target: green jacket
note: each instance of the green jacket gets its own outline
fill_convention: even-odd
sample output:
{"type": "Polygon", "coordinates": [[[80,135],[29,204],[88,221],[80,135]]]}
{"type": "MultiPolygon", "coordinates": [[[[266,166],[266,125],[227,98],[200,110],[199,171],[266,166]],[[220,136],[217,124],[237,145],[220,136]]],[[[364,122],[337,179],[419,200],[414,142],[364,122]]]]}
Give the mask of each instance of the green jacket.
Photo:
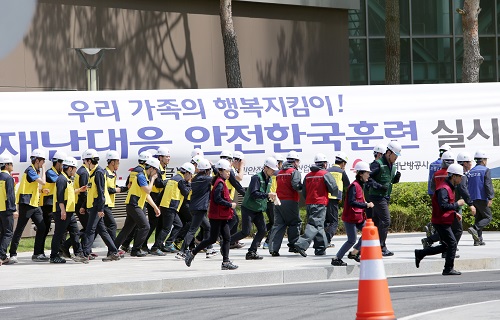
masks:
{"type": "Polygon", "coordinates": [[[267,210],[268,194],[271,186],[270,179],[266,182],[265,175],[262,171],[253,176],[249,185],[246,191],[242,204],[246,208],[256,212],[263,212],[267,210]]]}
{"type": "Polygon", "coordinates": [[[391,195],[393,181],[396,174],[396,166],[393,164],[391,169],[389,165],[384,155],[384,157],[373,162],[375,169],[371,168],[372,172],[369,176],[373,179],[379,184],[386,187],[384,188],[369,188],[369,196],[388,197],[391,195]]]}

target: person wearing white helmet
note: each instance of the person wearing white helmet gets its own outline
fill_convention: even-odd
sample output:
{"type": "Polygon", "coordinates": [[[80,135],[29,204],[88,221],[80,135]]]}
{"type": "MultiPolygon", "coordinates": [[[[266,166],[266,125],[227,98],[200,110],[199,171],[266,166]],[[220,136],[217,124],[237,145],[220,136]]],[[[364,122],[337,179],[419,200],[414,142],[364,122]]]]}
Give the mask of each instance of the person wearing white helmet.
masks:
{"type": "Polygon", "coordinates": [[[467,230],[472,236],[475,246],[480,246],[485,245],[482,235],[482,230],[491,222],[492,218],[491,206],[495,194],[492,182],[490,169],[487,167],[488,155],[482,150],[475,151],[474,158],[476,165],[468,172],[468,190],[476,210],[474,224],[467,230]]]}
{"type": "MultiPolygon", "coordinates": [[[[77,189],[74,188],[72,179],[76,173],[77,161],[74,157],[66,157],[61,164],[62,167],[55,184],[53,199],[53,215],[55,226],[51,246],[50,263],[64,263],[67,261],[61,255],[60,251],[61,243],[65,233],[68,229],[75,255],[72,259],[77,262],[88,263],[88,258],[84,256],[82,247],[80,244],[80,239],[78,226],[75,215],[76,195],[77,194],[86,190],[88,186],[83,186],[77,189]]],[[[68,252],[68,258],[71,258],[68,252]]]]}
{"type": "MultiPolygon", "coordinates": [[[[211,188],[212,177],[211,174],[212,167],[210,161],[206,159],[201,159],[198,164],[198,172],[191,181],[192,191],[189,208],[192,219],[189,228],[184,237],[180,252],[176,256],[177,259],[184,259],[186,251],[191,248],[194,248],[194,238],[198,230],[202,225],[203,240],[208,240],[210,236],[210,224],[207,215],[209,204],[209,199],[211,188]]],[[[217,251],[213,249],[213,245],[211,244],[207,246],[206,257],[210,258],[217,255],[217,251]]]]}
{"type": "MultiPolygon", "coordinates": [[[[17,263],[17,249],[23,232],[30,218],[37,228],[35,237],[34,250],[32,257],[32,261],[37,262],[48,262],[49,258],[44,253],[44,245],[45,225],[43,219],[43,214],[39,206],[40,193],[39,186],[44,186],[46,183],[44,165],[46,157],[45,151],[40,149],[34,149],[30,155],[31,165],[25,170],[16,194],[16,204],[18,204],[19,215],[17,224],[13,236],[9,251],[10,255],[10,260],[17,263]]],[[[47,192],[46,188],[43,192],[47,192]]]]}
{"type": "Polygon", "coordinates": [[[7,249],[13,237],[13,233],[14,219],[18,219],[18,214],[16,206],[15,193],[15,183],[11,173],[13,170],[13,161],[10,155],[2,154],[4,155],[0,155],[0,232],[0,266],[3,264],[8,264],[12,263],[7,255],[7,249]]]}
{"type": "Polygon", "coordinates": [[[231,200],[228,187],[225,182],[229,177],[231,169],[231,165],[229,161],[222,159],[215,164],[215,174],[212,180],[212,189],[209,197],[210,201],[208,215],[210,226],[210,234],[209,238],[202,241],[191,251],[187,249],[185,256],[185,264],[190,267],[194,258],[203,249],[216,242],[220,235],[222,237],[221,246],[221,252],[223,257],[223,261],[221,267],[222,270],[234,270],[239,267],[229,260],[230,242],[230,234],[229,221],[234,213],[234,209],[237,204],[231,200]]]}
{"type": "Polygon", "coordinates": [[[446,152],[451,150],[451,147],[446,143],[439,147],[439,158],[433,162],[429,165],[428,186],[428,193],[431,198],[434,192],[434,191],[431,186],[435,172],[443,168],[442,165],[442,155],[446,152]]]}
{"type": "Polygon", "coordinates": [[[460,184],[463,174],[463,168],[458,164],[452,164],[447,168],[448,176],[443,183],[437,185],[432,200],[432,222],[441,239],[440,245],[432,247],[428,247],[422,250],[415,250],[415,264],[418,269],[421,261],[425,256],[442,253],[446,253],[445,263],[442,275],[459,275],[462,274],[454,269],[454,263],[457,246],[457,242],[452,227],[455,218],[461,220],[462,218],[458,211],[460,206],[463,206],[466,202],[462,199],[456,201],[455,196],[455,187],[460,184]]]}
{"type": "Polygon", "coordinates": [[[363,212],[368,208],[373,207],[373,203],[365,200],[363,188],[364,184],[368,181],[370,170],[369,164],[360,160],[355,166],[356,174],[355,180],[351,183],[347,189],[347,193],[342,214],[342,219],[347,235],[347,240],[332,259],[331,264],[334,266],[345,266],[348,264],[341,260],[350,248],[354,247],[353,251],[348,254],[348,258],[360,262],[360,252],[362,239],[360,238],[356,244],[357,236],[357,230],[362,231],[366,221],[366,216],[363,212]]]}
{"type": "Polygon", "coordinates": [[[278,173],[276,177],[276,189],[277,197],[280,199],[281,205],[275,207],[275,212],[274,223],[269,236],[269,251],[272,256],[280,256],[279,252],[285,233],[287,232],[289,252],[297,253],[295,247],[295,243],[298,239],[300,235],[301,220],[299,208],[299,202],[300,198],[299,193],[303,187],[301,175],[300,171],[298,171],[298,167],[300,160],[298,153],[294,151],[290,151],[287,156],[287,159],[278,173]]]}
{"type": "Polygon", "coordinates": [[[342,201],[344,193],[347,189],[350,184],[350,182],[345,170],[346,165],[348,161],[348,156],[343,152],[341,151],[336,154],[335,158],[335,162],[333,166],[329,167],[327,170],[332,176],[335,180],[338,187],[338,191],[337,194],[329,194],[329,199],[328,203],[326,216],[325,221],[325,232],[327,239],[329,248],[334,246],[331,242],[332,238],[336,233],[338,228],[338,224],[339,214],[338,215],[339,202],[342,201]]]}
{"type": "Polygon", "coordinates": [[[233,154],[232,166],[236,172],[236,178],[240,183],[243,179],[244,175],[244,168],[245,164],[244,155],[241,151],[235,151],[233,154]]]}
{"type": "Polygon", "coordinates": [[[383,256],[391,256],[395,254],[387,249],[386,242],[388,232],[391,222],[389,207],[390,198],[392,190],[392,185],[399,182],[401,174],[397,169],[396,162],[401,153],[402,147],[397,141],[392,141],[387,144],[387,149],[383,157],[371,163],[370,166],[371,173],[370,174],[371,181],[369,191],[369,200],[374,203],[373,212],[373,220],[378,229],[383,256]]]}
{"type": "Polygon", "coordinates": [[[99,166],[99,156],[95,150],[89,149],[84,154],[84,163],[89,172],[89,179],[87,185],[86,214],[88,215],[85,230],[81,237],[81,241],[84,255],[90,259],[95,256],[91,255],[96,233],[100,235],[108,249],[107,256],[102,259],[104,261],[114,261],[120,259],[117,249],[112,238],[109,234],[103,220],[104,214],[104,209],[106,202],[105,191],[107,187],[104,169],[99,166]]]}
{"type": "MultiPolygon", "coordinates": [[[[266,223],[266,228],[267,234],[264,242],[262,246],[263,249],[269,249],[269,243],[271,231],[274,224],[275,208],[275,201],[268,200],[267,205],[266,212],[268,223],[266,223]]],[[[271,183],[270,192],[277,193],[277,176],[282,166],[284,159],[280,154],[274,154],[272,158],[275,158],[277,162],[277,166],[278,170],[275,170],[274,173],[271,177],[271,183]],[[278,160],[278,158],[281,159],[282,160],[278,160]]],[[[278,200],[279,202],[279,197],[278,200]]]]}
{"type": "Polygon", "coordinates": [[[275,170],[277,170],[277,163],[276,159],[272,157],[268,157],[264,162],[262,171],[252,176],[241,206],[242,224],[241,231],[231,236],[231,242],[234,243],[246,237],[250,234],[252,222],[258,230],[246,255],[246,260],[261,260],[263,257],[257,254],[257,248],[264,237],[266,233],[265,219],[263,213],[267,208],[267,203],[269,200],[274,201],[276,197],[276,193],[270,191],[271,183],[270,177],[274,175],[275,170]]]}
{"type": "Polygon", "coordinates": [[[285,159],[283,155],[279,153],[275,153],[273,156],[277,161],[278,168],[281,170],[282,166],[286,159],[285,159]]]}
{"type": "Polygon", "coordinates": [[[51,160],[52,162],[52,167],[46,171],[46,183],[43,188],[45,192],[40,195],[40,205],[43,215],[44,222],[45,226],[45,232],[43,242],[45,243],[48,234],[51,228],[52,219],[53,213],[53,197],[55,188],[55,184],[58,177],[62,171],[62,165],[63,161],[67,158],[67,153],[60,151],[56,151],[51,160]]]}
{"type": "Polygon", "coordinates": [[[179,251],[173,244],[183,226],[182,222],[179,215],[179,211],[184,202],[187,201],[191,191],[191,180],[196,171],[194,165],[189,162],[185,162],[179,169],[176,175],[167,181],[160,203],[160,209],[163,217],[161,234],[155,241],[154,248],[162,248],[163,252],[175,253],[179,251]]]}
{"type": "Polygon", "coordinates": [[[306,251],[314,240],[315,255],[326,255],[327,241],[324,226],[328,201],[328,194],[337,194],[338,187],[332,175],[326,170],[328,163],[326,155],[320,153],[315,155],[314,160],[314,164],[310,168],[311,171],[304,177],[304,184],[302,192],[305,199],[307,215],[307,222],[304,233],[299,238],[295,244],[295,248],[303,257],[307,256],[306,251]]]}
{"type": "Polygon", "coordinates": [[[191,153],[191,158],[192,158],[197,155],[201,155],[199,156],[204,157],[204,151],[203,153],[202,149],[198,148],[194,148],[191,153]]]}

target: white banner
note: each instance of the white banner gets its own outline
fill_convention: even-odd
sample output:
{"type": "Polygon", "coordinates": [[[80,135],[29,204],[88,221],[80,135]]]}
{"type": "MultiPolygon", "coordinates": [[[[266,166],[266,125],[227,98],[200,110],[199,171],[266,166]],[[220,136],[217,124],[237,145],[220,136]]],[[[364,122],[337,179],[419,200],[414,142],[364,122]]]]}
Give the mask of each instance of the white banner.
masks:
{"type": "Polygon", "coordinates": [[[164,146],[172,150],[171,168],[190,160],[191,149],[201,147],[209,160],[215,161],[222,150],[239,150],[245,154],[247,173],[251,175],[258,170],[266,157],[278,153],[285,155],[290,150],[297,150],[301,155],[302,170],[307,172],[315,154],[322,151],[333,163],[335,151],[344,151],[349,157],[348,167],[352,168],[359,159],[369,162],[373,161],[372,148],[378,144],[398,140],[404,148],[398,162],[402,181],[427,181],[429,164],[439,157],[438,147],[445,143],[450,144],[455,155],[462,151],[473,153],[478,149],[484,149],[490,156],[489,165],[495,178],[500,175],[497,153],[500,145],[499,128],[500,83],[474,84],[322,87],[132,91],[0,93],[0,101],[3,112],[0,130],[0,153],[10,153],[15,160],[15,172],[24,172],[32,148],[44,148],[52,155],[58,149],[78,158],[86,148],[95,148],[103,159],[106,150],[113,149],[119,151],[123,159],[119,174],[122,179],[126,179],[128,169],[136,165],[138,152],[164,146]]]}

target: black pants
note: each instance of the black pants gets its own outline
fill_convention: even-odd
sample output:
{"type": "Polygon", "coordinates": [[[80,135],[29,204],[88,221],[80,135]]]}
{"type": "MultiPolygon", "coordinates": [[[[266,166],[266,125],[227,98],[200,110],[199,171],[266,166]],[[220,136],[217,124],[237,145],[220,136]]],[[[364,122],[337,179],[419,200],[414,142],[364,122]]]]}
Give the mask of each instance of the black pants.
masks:
{"type": "Polygon", "coordinates": [[[454,265],[454,261],[457,247],[457,242],[454,234],[452,230],[451,225],[433,224],[440,237],[441,241],[440,245],[432,247],[428,247],[422,250],[421,251],[423,256],[432,255],[438,254],[446,252],[445,265],[444,267],[445,271],[449,271],[453,269],[454,265]]]}
{"type": "Polygon", "coordinates": [[[82,253],[82,249],[78,239],[80,239],[78,226],[74,212],[66,212],[66,220],[61,220],[61,211],[57,211],[52,214],[54,221],[55,225],[54,234],[52,239],[51,248],[51,252],[50,257],[53,258],[57,257],[61,246],[61,242],[67,229],[69,232],[70,238],[75,254],[82,253]]]}
{"type": "Polygon", "coordinates": [[[256,226],[257,232],[255,236],[249,249],[249,251],[256,252],[259,244],[265,236],[266,232],[265,220],[262,212],[256,212],[241,206],[242,222],[242,230],[239,232],[231,236],[231,243],[234,243],[246,237],[250,234],[252,222],[256,226]]]}
{"type": "Polygon", "coordinates": [[[374,205],[373,210],[373,219],[375,226],[377,226],[379,234],[381,247],[383,252],[387,251],[386,242],[387,237],[389,228],[391,223],[391,220],[388,205],[389,200],[386,198],[382,198],[380,199],[372,200],[374,205]]]}
{"type": "Polygon", "coordinates": [[[325,232],[327,239],[328,243],[330,243],[332,238],[336,233],[338,228],[338,216],[339,216],[338,212],[339,200],[337,199],[329,199],[328,206],[327,204],[327,209],[324,228],[325,226],[325,232]]]}
{"type": "Polygon", "coordinates": [[[482,242],[483,239],[482,234],[482,230],[490,223],[492,219],[492,215],[491,208],[487,206],[488,201],[484,200],[474,200],[473,203],[477,211],[476,212],[475,218],[474,227],[477,231],[479,237],[482,242]]]}
{"type": "Polygon", "coordinates": [[[239,218],[239,217],[235,209],[233,209],[233,216],[228,222],[231,234],[235,234],[238,232],[239,218]]]}
{"type": "Polygon", "coordinates": [[[193,249],[192,253],[195,255],[200,251],[206,248],[210,245],[216,242],[220,234],[222,236],[221,249],[223,258],[223,262],[229,262],[230,234],[230,229],[227,220],[222,220],[210,219],[210,237],[207,239],[202,241],[198,246],[193,249]]]}
{"type": "MultiPolygon", "coordinates": [[[[81,214],[80,211],[81,206],[77,203],[75,206],[75,212],[82,227],[80,231],[80,239],[82,238],[86,228],[88,221],[88,215],[87,210],[85,210],[85,214],[81,214]]],[[[64,241],[63,246],[69,249],[69,248],[73,246],[71,238],[69,238],[64,241]]],[[[74,253],[77,254],[77,252],[73,249],[74,253]]]]}
{"type": "MultiPolygon", "coordinates": [[[[184,238],[184,242],[183,242],[181,250],[183,252],[188,249],[191,244],[198,229],[203,225],[203,240],[201,241],[208,239],[210,236],[210,223],[207,217],[207,210],[197,210],[195,211],[191,211],[192,220],[189,229],[184,238]]],[[[207,248],[211,249],[213,244],[210,244],[207,248]]]]}
{"type": "Polygon", "coordinates": [[[117,224],[112,212],[111,208],[105,205],[104,210],[104,214],[105,214],[103,218],[107,231],[113,241],[114,242],[116,238],[117,228],[117,224]]]}
{"type": "MultiPolygon", "coordinates": [[[[160,248],[168,237],[170,240],[173,236],[174,240],[182,227],[182,223],[180,219],[176,210],[164,207],[160,207],[163,227],[160,233],[155,240],[154,248],[160,248]]],[[[172,241],[168,241],[164,244],[168,246],[172,244],[172,241]]]]}
{"type": "Polygon", "coordinates": [[[157,217],[155,212],[153,208],[150,204],[146,202],[147,215],[150,228],[147,235],[145,240],[141,247],[145,249],[148,248],[148,243],[149,239],[154,231],[158,229],[157,228],[159,221],[161,221],[161,216],[157,217]]]}
{"type": "Polygon", "coordinates": [[[172,242],[179,239],[184,239],[189,229],[192,222],[192,217],[191,213],[189,209],[189,203],[184,202],[181,206],[178,214],[180,219],[182,223],[182,226],[178,233],[177,233],[173,239],[168,238],[166,242],[172,241],[172,242]]]}
{"type": "Polygon", "coordinates": [[[41,207],[41,208],[43,215],[43,219],[45,227],[44,240],[44,244],[50,230],[53,217],[53,211],[52,213],[53,206],[51,205],[45,205],[41,207]]]}
{"type": "Polygon", "coordinates": [[[116,238],[115,245],[117,248],[120,247],[127,236],[129,236],[135,227],[137,228],[135,235],[132,251],[139,251],[141,248],[145,240],[150,228],[148,220],[146,216],[145,210],[137,206],[126,204],[126,210],[127,216],[123,227],[121,231],[116,238]]]}
{"type": "Polygon", "coordinates": [[[2,211],[0,214],[0,260],[5,260],[7,257],[7,249],[12,239],[13,235],[13,231],[14,219],[12,211],[2,211]]]}
{"type": "Polygon", "coordinates": [[[98,215],[97,209],[93,207],[87,210],[88,219],[88,223],[83,234],[81,238],[84,256],[90,255],[92,246],[95,238],[95,233],[99,234],[106,245],[108,249],[108,254],[112,254],[117,253],[117,250],[113,240],[107,231],[103,218],[100,218],[98,215]]]}
{"type": "MultiPolygon", "coordinates": [[[[267,202],[266,214],[268,219],[268,223],[266,225],[266,230],[269,238],[269,236],[270,232],[274,224],[275,211],[275,207],[274,202],[269,202],[271,201],[267,202]]],[[[268,241],[267,238],[266,241],[268,241]]]]}
{"type": "MultiPolygon", "coordinates": [[[[458,245],[459,242],[463,233],[463,227],[462,220],[459,220],[455,217],[453,224],[452,223],[451,228],[454,234],[458,245]]],[[[436,230],[436,232],[431,235],[431,236],[427,238],[430,243],[432,244],[432,243],[440,241],[440,237],[438,232],[436,230]]]]}
{"type": "Polygon", "coordinates": [[[17,256],[17,251],[22,234],[30,218],[37,228],[35,237],[34,250],[34,255],[44,254],[44,243],[45,225],[43,219],[43,213],[39,207],[33,207],[29,205],[25,204],[19,204],[19,216],[18,220],[17,225],[14,232],[11,245],[9,250],[10,256],[17,256]]]}

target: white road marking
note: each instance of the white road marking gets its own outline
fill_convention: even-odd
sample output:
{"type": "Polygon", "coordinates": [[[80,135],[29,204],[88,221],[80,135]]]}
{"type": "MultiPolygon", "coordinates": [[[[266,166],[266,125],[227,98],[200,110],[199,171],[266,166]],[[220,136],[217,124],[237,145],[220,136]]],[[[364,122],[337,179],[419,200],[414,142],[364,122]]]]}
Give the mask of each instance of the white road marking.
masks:
{"type": "Polygon", "coordinates": [[[0,307],[0,310],[9,309],[16,308],[14,307],[0,307]]]}
{"type": "Polygon", "coordinates": [[[437,309],[413,315],[401,318],[398,319],[400,320],[407,320],[414,319],[428,315],[429,315],[442,312],[460,308],[473,306],[494,302],[500,302],[500,300],[488,300],[490,301],[486,301],[475,303],[467,304],[451,307],[437,309]]]}

